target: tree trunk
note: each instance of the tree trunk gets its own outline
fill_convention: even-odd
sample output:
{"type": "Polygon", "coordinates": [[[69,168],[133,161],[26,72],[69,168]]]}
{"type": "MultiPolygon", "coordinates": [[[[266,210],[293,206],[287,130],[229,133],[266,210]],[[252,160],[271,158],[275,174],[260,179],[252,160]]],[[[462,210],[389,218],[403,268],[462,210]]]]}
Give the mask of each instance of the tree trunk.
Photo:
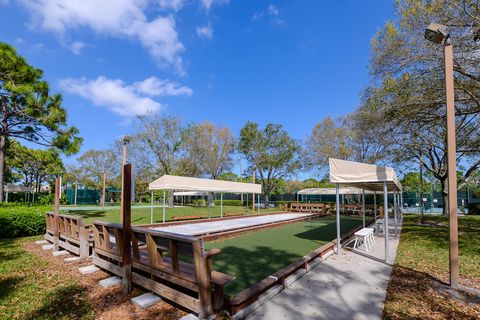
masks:
{"type": "Polygon", "coordinates": [[[423,194],[424,190],[423,185],[423,165],[422,154],[420,151],[419,166],[419,185],[420,201],[420,205],[421,221],[422,225],[424,222],[424,211],[423,194]]]}
{"type": "Polygon", "coordinates": [[[269,198],[269,194],[270,193],[266,192],[264,194],[264,202],[265,208],[268,208],[270,199],[269,198]]]}
{"type": "Polygon", "coordinates": [[[449,181],[445,178],[442,180],[440,180],[441,184],[441,188],[442,198],[443,202],[442,215],[446,216],[447,215],[448,201],[448,185],[447,181],[449,181]]]}
{"type": "Polygon", "coordinates": [[[6,140],[5,135],[1,135],[0,138],[0,203],[4,201],[4,179],[5,161],[5,145],[6,140]]]}

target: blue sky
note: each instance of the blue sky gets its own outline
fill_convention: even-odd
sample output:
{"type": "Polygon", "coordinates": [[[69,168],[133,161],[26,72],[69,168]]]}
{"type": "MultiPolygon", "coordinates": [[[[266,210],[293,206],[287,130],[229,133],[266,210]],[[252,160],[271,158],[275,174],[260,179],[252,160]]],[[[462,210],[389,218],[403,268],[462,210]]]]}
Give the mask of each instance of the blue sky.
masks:
{"type": "Polygon", "coordinates": [[[136,113],[152,111],[178,115],[187,122],[208,121],[231,128],[236,135],[248,119],[264,125],[268,122],[281,123],[295,138],[304,139],[317,122],[328,115],[337,116],[353,110],[358,105],[361,92],[367,83],[370,39],[385,22],[394,18],[393,2],[382,0],[307,1],[175,0],[93,0],[73,1],[51,0],[0,0],[0,39],[13,45],[33,65],[44,70],[45,76],[55,91],[62,93],[71,124],[79,128],[85,140],[81,152],[94,148],[101,148],[116,138],[132,131],[132,119],[136,113]]]}

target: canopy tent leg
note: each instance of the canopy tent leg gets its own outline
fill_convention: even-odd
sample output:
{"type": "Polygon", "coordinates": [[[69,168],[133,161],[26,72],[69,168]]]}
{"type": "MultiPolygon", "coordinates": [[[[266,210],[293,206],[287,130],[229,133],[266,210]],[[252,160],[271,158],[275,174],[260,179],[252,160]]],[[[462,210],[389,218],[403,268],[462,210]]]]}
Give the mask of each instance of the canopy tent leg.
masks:
{"type": "Polygon", "coordinates": [[[389,258],[389,246],[388,225],[388,198],[387,183],[385,180],[383,185],[384,201],[384,225],[385,255],[385,262],[387,262],[388,264],[389,258]]]}
{"type": "Polygon", "coordinates": [[[208,215],[208,219],[210,219],[210,199],[211,201],[210,197],[210,193],[208,193],[207,198],[207,205],[208,215]]]}
{"type": "Polygon", "coordinates": [[[150,212],[151,218],[151,224],[153,224],[153,213],[154,207],[153,209],[154,205],[154,198],[153,189],[151,192],[151,208],[150,212]]]}
{"type": "Polygon", "coordinates": [[[221,218],[223,218],[223,193],[221,193],[221,204],[220,208],[221,218]]]}
{"type": "Polygon", "coordinates": [[[393,193],[394,199],[394,207],[393,211],[394,215],[394,230],[396,236],[397,234],[397,200],[398,202],[397,192],[395,192],[393,193]]]}
{"type": "Polygon", "coordinates": [[[162,218],[163,223],[165,223],[165,219],[166,203],[166,193],[167,192],[163,191],[163,220],[162,218]]]}
{"type": "Polygon", "coordinates": [[[366,225],[365,218],[365,191],[366,190],[362,189],[362,209],[363,223],[363,227],[364,229],[366,225]]]}
{"type": "Polygon", "coordinates": [[[339,188],[339,184],[336,184],[336,217],[337,237],[337,255],[338,253],[339,255],[341,246],[340,245],[340,236],[341,238],[340,231],[340,203],[339,188]]]}
{"type": "Polygon", "coordinates": [[[374,204],[374,220],[376,224],[377,216],[377,210],[376,195],[376,191],[374,191],[374,200],[373,198],[374,204]]]}

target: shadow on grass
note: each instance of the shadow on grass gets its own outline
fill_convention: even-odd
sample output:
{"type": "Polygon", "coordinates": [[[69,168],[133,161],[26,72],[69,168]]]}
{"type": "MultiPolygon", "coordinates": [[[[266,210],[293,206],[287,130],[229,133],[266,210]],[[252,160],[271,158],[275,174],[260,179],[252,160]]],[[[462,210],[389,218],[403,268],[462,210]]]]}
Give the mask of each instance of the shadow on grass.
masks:
{"type": "Polygon", "coordinates": [[[67,213],[70,215],[76,215],[80,216],[85,219],[88,218],[102,218],[106,216],[106,211],[98,210],[94,211],[78,210],[71,210],[67,213]]]}
{"type": "Polygon", "coordinates": [[[213,260],[213,269],[234,275],[238,278],[225,286],[225,292],[231,296],[240,292],[240,291],[249,287],[279,270],[299,258],[299,256],[282,250],[273,249],[269,247],[259,245],[252,249],[247,249],[230,246],[222,248],[221,254],[217,256],[213,260]]]}
{"type": "Polygon", "coordinates": [[[24,277],[15,276],[11,276],[0,280],[0,301],[6,298],[10,295],[14,293],[15,289],[18,285],[22,283],[24,277]]]}
{"type": "MultiPolygon", "coordinates": [[[[336,238],[336,224],[335,220],[323,225],[315,226],[319,224],[314,220],[312,220],[307,223],[311,223],[311,227],[307,227],[309,230],[296,234],[295,235],[296,237],[313,241],[318,242],[326,242],[331,241],[336,238]]],[[[362,220],[347,218],[342,218],[340,224],[342,233],[352,229],[362,224],[362,220]]]]}
{"type": "Polygon", "coordinates": [[[449,288],[448,284],[436,278],[429,274],[397,265],[393,269],[387,292],[387,297],[383,314],[384,319],[408,319],[412,318],[421,319],[429,318],[433,315],[440,319],[477,319],[480,312],[478,297],[475,297],[465,292],[459,291],[453,291],[449,288]]]}
{"type": "Polygon", "coordinates": [[[94,315],[90,304],[87,300],[84,289],[76,285],[66,285],[68,286],[58,288],[51,291],[47,295],[43,300],[41,305],[36,309],[26,315],[23,319],[31,320],[38,319],[93,319],[94,315]]]}

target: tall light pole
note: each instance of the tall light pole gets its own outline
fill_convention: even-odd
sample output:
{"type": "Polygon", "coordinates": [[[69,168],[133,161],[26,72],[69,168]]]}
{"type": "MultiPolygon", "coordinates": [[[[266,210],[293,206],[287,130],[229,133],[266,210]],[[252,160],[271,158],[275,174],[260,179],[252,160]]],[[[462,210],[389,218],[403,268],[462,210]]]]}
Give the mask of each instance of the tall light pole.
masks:
{"type": "Polygon", "coordinates": [[[455,289],[459,287],[458,249],[458,231],[457,208],[457,193],[456,160],[456,142],[454,86],[453,65],[453,51],[448,28],[446,26],[434,23],[431,23],[425,31],[425,38],[434,43],[443,45],[444,49],[445,82],[446,94],[447,120],[447,159],[448,181],[448,201],[449,223],[449,242],[450,244],[449,251],[450,286],[455,289]]]}
{"type": "Polygon", "coordinates": [[[127,144],[131,141],[131,137],[127,136],[124,136],[122,140],[123,144],[123,148],[122,167],[122,182],[121,191],[122,189],[121,196],[121,201],[120,220],[122,224],[123,222],[123,206],[124,202],[123,195],[124,187],[123,170],[123,166],[126,165],[127,157],[127,144]]]}

